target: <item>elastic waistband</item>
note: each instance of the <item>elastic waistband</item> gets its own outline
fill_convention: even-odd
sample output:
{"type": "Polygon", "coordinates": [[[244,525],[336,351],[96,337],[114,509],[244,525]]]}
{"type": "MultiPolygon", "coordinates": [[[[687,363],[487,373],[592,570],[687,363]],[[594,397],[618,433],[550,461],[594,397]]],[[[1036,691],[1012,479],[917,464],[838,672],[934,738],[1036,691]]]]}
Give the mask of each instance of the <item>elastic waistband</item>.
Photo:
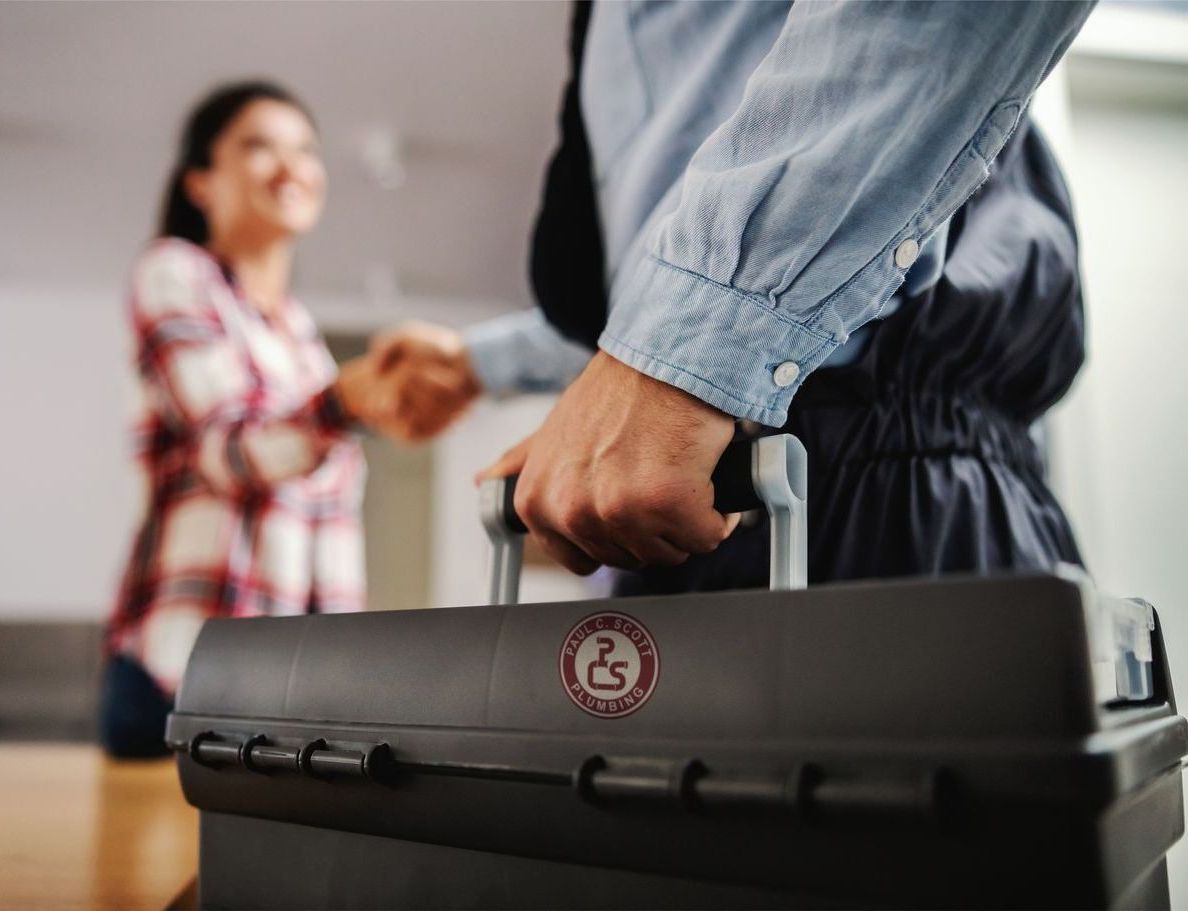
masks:
{"type": "Polygon", "coordinates": [[[1016,471],[1043,475],[1043,458],[1028,425],[983,401],[927,395],[895,398],[885,397],[862,404],[816,396],[805,402],[794,400],[786,430],[797,435],[815,459],[829,466],[881,460],[967,456],[1012,467],[1016,471]]]}

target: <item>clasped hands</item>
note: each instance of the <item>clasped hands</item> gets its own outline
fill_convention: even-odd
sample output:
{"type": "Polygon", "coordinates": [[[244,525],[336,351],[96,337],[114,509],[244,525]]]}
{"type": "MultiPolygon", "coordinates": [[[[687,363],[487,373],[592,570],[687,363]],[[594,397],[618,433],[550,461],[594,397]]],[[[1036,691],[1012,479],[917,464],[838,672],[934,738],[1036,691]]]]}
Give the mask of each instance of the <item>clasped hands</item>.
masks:
{"type": "Polygon", "coordinates": [[[368,353],[342,364],[336,389],[348,413],[377,431],[404,443],[424,442],[438,435],[461,416],[482,391],[459,332],[444,327],[422,322],[409,322],[390,332],[372,337],[368,353]]]}
{"type": "MultiPolygon", "coordinates": [[[[739,517],[715,511],[711,473],[733,435],[734,419],[689,394],[635,370],[600,351],[564,393],[539,429],[478,474],[477,480],[518,474],[515,509],[544,550],[559,563],[578,574],[588,574],[602,564],[626,569],[681,564],[692,554],[712,552],[734,529],[739,517]]],[[[343,365],[339,386],[348,410],[377,429],[405,442],[431,439],[461,415],[481,390],[458,332],[415,322],[374,340],[367,356],[343,365]]]]}

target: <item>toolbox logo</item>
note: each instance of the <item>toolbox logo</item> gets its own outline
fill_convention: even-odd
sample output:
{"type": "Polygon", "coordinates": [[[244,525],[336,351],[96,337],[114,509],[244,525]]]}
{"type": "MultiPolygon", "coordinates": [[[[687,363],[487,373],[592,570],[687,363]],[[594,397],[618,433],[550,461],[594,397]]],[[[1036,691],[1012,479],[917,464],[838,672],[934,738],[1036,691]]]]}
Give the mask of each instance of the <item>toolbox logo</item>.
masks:
{"type": "Polygon", "coordinates": [[[623,717],[639,709],[651,696],[659,677],[659,656],[655,641],[646,627],[629,615],[610,611],[593,614],[579,621],[566,635],[560,654],[560,675],[567,695],[578,707],[592,715],[607,718],[623,717]]]}

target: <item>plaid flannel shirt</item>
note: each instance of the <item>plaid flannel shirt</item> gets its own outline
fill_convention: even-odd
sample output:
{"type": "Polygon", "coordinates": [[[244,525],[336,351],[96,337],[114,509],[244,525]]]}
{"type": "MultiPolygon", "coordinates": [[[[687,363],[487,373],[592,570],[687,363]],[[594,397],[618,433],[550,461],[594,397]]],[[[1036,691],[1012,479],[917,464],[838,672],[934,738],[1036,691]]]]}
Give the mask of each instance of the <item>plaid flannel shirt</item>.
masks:
{"type": "Polygon", "coordinates": [[[290,299],[270,321],[242,297],[219,264],[205,249],[175,238],[154,242],[134,267],[130,302],[142,400],[135,428],[135,446],[147,487],[148,502],[119,591],[108,633],[108,650],[136,658],[168,693],[176,688],[200,625],[208,618],[351,611],[363,608],[364,584],[360,511],[365,468],[360,447],[330,386],[337,370],[306,310],[290,299]]]}

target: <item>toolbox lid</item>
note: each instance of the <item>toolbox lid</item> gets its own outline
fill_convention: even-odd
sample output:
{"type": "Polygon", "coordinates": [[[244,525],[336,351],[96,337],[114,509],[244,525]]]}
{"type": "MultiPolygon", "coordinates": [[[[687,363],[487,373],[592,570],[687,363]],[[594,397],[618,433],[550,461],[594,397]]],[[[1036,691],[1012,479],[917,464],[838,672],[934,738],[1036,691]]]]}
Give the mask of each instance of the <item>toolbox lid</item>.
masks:
{"type": "Polygon", "coordinates": [[[654,598],[208,622],[200,635],[177,700],[176,714],[578,733],[606,736],[888,739],[1084,736],[1102,728],[1100,715],[1113,707],[1161,699],[1160,682],[1152,671],[1154,611],[1142,600],[1098,597],[1086,575],[1046,575],[920,579],[829,585],[798,592],[733,592],[654,598]],[[645,631],[656,652],[653,686],[624,712],[576,704],[565,678],[565,649],[581,645],[587,619],[615,615],[645,631]]]}

